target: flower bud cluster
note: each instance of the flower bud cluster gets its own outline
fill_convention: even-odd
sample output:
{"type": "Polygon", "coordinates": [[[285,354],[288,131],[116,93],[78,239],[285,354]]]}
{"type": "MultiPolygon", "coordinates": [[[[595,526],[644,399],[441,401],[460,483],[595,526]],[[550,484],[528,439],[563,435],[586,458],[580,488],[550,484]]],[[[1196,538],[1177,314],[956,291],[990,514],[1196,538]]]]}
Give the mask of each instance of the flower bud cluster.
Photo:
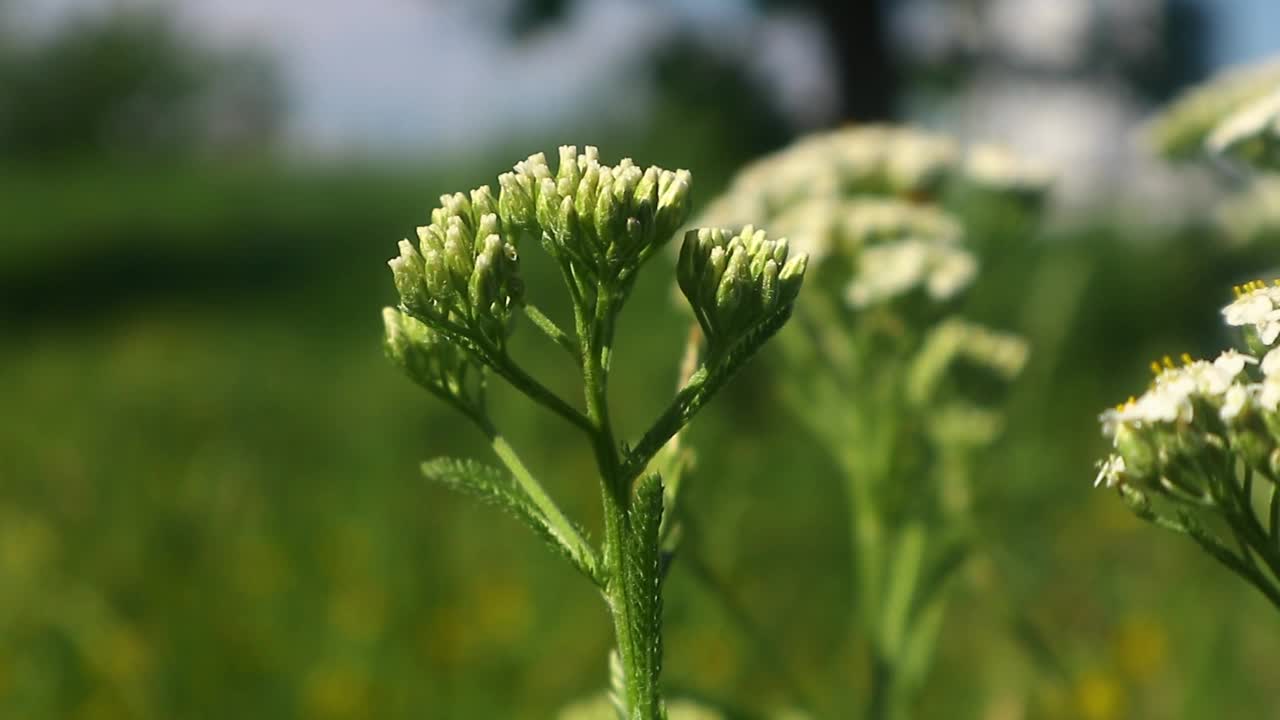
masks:
{"type": "Polygon", "coordinates": [[[384,348],[387,356],[418,384],[436,395],[458,401],[470,408],[480,410],[482,406],[480,371],[465,351],[410,315],[393,308],[385,308],[383,312],[384,328],[384,348]]]}
{"type": "Polygon", "coordinates": [[[1280,59],[1272,59],[1261,63],[1229,69],[1183,95],[1149,125],[1146,132],[1150,143],[1161,154],[1173,158],[1186,158],[1201,154],[1207,140],[1224,121],[1280,88],[1280,59]]]}
{"type": "Polygon", "coordinates": [[[654,166],[642,169],[627,157],[614,166],[601,165],[596,147],[587,146],[581,155],[573,145],[559,148],[559,166],[553,175],[542,153],[531,156],[499,178],[501,189],[498,203],[503,218],[515,228],[541,237],[551,253],[580,273],[607,282],[625,278],[672,237],[687,218],[691,177],[687,170],[670,171],[654,166]]]}
{"type": "Polygon", "coordinates": [[[787,239],[768,240],[765,232],[748,225],[737,234],[717,228],[704,228],[687,232],[680,254],[677,269],[678,283],[699,321],[713,356],[728,349],[753,328],[782,312],[788,311],[798,295],[809,259],[804,253],[790,255],[787,239]]]}
{"type": "Polygon", "coordinates": [[[520,278],[517,249],[498,214],[498,204],[485,185],[467,195],[460,193],[442,196],[440,206],[431,212],[431,224],[417,228],[418,245],[402,239],[399,256],[389,261],[403,308],[418,319],[433,324],[448,323],[495,347],[502,347],[508,335],[511,312],[523,301],[523,284],[520,278]]]}

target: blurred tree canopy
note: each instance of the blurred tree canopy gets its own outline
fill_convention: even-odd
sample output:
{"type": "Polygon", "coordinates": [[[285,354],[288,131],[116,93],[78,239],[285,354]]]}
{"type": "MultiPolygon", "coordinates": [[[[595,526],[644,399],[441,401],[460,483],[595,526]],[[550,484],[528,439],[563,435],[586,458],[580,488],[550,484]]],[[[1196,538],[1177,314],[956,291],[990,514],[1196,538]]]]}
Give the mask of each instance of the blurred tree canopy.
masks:
{"type": "Polygon", "coordinates": [[[12,30],[0,31],[0,157],[12,160],[44,160],[108,154],[175,155],[216,147],[220,150],[261,148],[276,138],[283,118],[284,92],[275,64],[262,52],[249,48],[218,50],[206,48],[179,28],[170,15],[158,9],[117,8],[104,13],[80,15],[43,38],[17,37],[12,30]]]}

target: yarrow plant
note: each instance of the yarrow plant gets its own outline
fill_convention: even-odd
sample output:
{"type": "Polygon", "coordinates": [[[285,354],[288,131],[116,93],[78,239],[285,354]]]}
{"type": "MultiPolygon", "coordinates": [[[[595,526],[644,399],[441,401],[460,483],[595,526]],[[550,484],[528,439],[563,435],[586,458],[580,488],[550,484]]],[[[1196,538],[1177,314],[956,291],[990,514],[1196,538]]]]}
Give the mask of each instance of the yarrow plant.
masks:
{"type": "Polygon", "coordinates": [[[1023,340],[954,315],[965,290],[975,281],[981,262],[963,217],[948,210],[949,203],[991,202],[1034,215],[1048,185],[1045,172],[992,145],[963,148],[947,137],[899,127],[866,126],[811,136],[746,168],[701,219],[704,223],[735,226],[756,220],[784,233],[814,258],[813,276],[793,328],[779,338],[786,369],[781,383],[798,419],[837,464],[849,503],[851,556],[856,589],[854,623],[866,647],[870,670],[867,717],[903,718],[926,676],[945,607],[946,588],[970,550],[969,475],[973,454],[998,436],[1004,418],[997,404],[1005,386],[1020,373],[1028,353],[1023,340]]]}
{"type": "Polygon", "coordinates": [[[1151,364],[1154,378],[1146,392],[1100,414],[1103,433],[1112,442],[1112,453],[1099,463],[1095,484],[1116,490],[1139,518],[1190,537],[1212,556],[1255,587],[1280,609],[1280,348],[1280,281],[1270,286],[1258,281],[1235,289],[1236,299],[1221,312],[1227,325],[1241,328],[1247,353],[1230,348],[1211,361],[1183,356],[1180,365],[1169,358],[1151,364]]]}
{"type": "Polygon", "coordinates": [[[771,240],[760,230],[695,229],[685,235],[676,277],[707,335],[706,359],[644,435],[631,445],[618,443],[611,421],[608,394],[616,322],[641,270],[687,220],[690,173],[638,166],[627,158],[612,167],[601,163],[596,148],[560,147],[558,168],[551,170],[542,154],[532,155],[498,178],[498,196],[487,187],[443,197],[429,224],[417,229],[417,242],[402,240],[399,256],[390,261],[400,304],[384,311],[387,355],[419,385],[473,422],[488,438],[505,471],[468,460],[436,459],[422,465],[426,477],[498,505],[528,525],[600,589],[613,620],[617,646],[612,662],[613,700],[620,717],[637,720],[666,717],[660,688],[662,583],[670,559],[661,551],[674,491],[651,466],[662,449],[789,318],[806,271],[807,256],[791,252],[787,240],[771,240]],[[497,376],[580,431],[596,460],[604,512],[604,544],[597,549],[563,513],[497,429],[485,403],[485,385],[490,374],[497,376]],[[581,371],[583,402],[581,408],[562,398],[526,372],[511,354],[508,340],[521,315],[564,350],[581,371]],[[549,254],[558,268],[573,309],[574,332],[566,332],[534,305],[520,273],[520,256],[533,243],[549,254]]]}

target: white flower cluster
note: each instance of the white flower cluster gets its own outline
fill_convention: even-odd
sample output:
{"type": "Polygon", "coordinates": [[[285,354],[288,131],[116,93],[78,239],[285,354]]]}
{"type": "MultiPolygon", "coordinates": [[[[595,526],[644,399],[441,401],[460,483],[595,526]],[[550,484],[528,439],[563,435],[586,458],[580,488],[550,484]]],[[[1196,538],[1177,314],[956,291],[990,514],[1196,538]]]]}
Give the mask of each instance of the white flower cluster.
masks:
{"type": "Polygon", "coordinates": [[[1170,482],[1181,488],[1201,486],[1203,471],[1187,469],[1202,467],[1205,454],[1221,457],[1237,456],[1253,467],[1263,468],[1269,475],[1280,468],[1280,352],[1280,348],[1266,349],[1280,339],[1280,287],[1254,283],[1236,288],[1236,300],[1222,310],[1228,325],[1243,327],[1250,342],[1262,357],[1228,349],[1211,362],[1183,356],[1181,366],[1168,359],[1152,365],[1155,377],[1145,393],[1099,415],[1104,435],[1113,443],[1113,452],[1101,464],[1094,484],[1112,486],[1137,483],[1168,491],[1170,482]]]}
{"type": "Polygon", "coordinates": [[[1019,198],[1046,190],[1049,180],[1047,173],[997,145],[982,144],[964,148],[949,137],[905,127],[871,125],[850,127],[806,138],[747,167],[696,224],[736,228],[755,222],[767,222],[771,230],[788,236],[796,250],[807,253],[815,264],[849,268],[843,297],[852,308],[863,309],[918,292],[935,302],[952,298],[970,285],[978,271],[978,259],[966,245],[962,224],[937,204],[955,184],[1019,198]]]}
{"type": "Polygon", "coordinates": [[[737,176],[727,192],[704,213],[701,225],[734,227],[779,215],[798,203],[811,203],[822,199],[839,200],[860,196],[894,196],[916,200],[937,196],[948,182],[968,183],[993,191],[1021,195],[1029,191],[1044,192],[1050,181],[1044,169],[995,144],[979,144],[964,150],[949,136],[906,127],[883,125],[863,125],[810,136],[753,163],[737,176]]]}
{"type": "Polygon", "coordinates": [[[1157,375],[1146,392],[1102,413],[1099,418],[1105,435],[1113,442],[1114,452],[1100,464],[1095,484],[1111,487],[1136,479],[1129,476],[1139,469],[1145,480],[1158,479],[1162,464],[1170,463],[1172,457],[1189,448],[1201,447],[1210,442],[1222,444],[1229,428],[1252,413],[1264,411],[1275,414],[1280,397],[1280,354],[1272,350],[1262,364],[1264,378],[1259,382],[1250,382],[1245,367],[1260,364],[1254,356],[1228,349],[1212,362],[1183,357],[1183,366],[1177,366],[1167,357],[1162,365],[1152,363],[1157,375]],[[1219,440],[1207,440],[1211,434],[1219,440]]]}

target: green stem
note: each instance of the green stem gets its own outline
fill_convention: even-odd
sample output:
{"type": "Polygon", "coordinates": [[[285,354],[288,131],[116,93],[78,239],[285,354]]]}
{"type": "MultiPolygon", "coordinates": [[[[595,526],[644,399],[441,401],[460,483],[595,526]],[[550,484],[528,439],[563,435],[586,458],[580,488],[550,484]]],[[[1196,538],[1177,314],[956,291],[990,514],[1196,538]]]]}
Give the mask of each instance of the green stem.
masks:
{"type": "Polygon", "coordinates": [[[604,506],[606,586],[605,592],[614,623],[619,655],[626,680],[625,701],[629,720],[659,720],[661,706],[656,658],[649,648],[658,646],[658,638],[636,637],[639,618],[634,617],[638,594],[648,590],[633,586],[638,574],[628,571],[628,550],[635,541],[630,514],[631,500],[630,479],[624,476],[611,424],[607,396],[607,360],[612,344],[613,295],[602,285],[597,290],[594,317],[587,319],[582,311],[575,312],[579,330],[585,328],[582,363],[587,418],[601,480],[604,506]]]}
{"type": "Polygon", "coordinates": [[[536,402],[545,407],[585,432],[590,433],[594,432],[594,425],[589,419],[527,373],[503,353],[488,358],[493,369],[517,389],[536,402]]]}
{"type": "Polygon", "coordinates": [[[552,320],[534,305],[526,304],[523,309],[527,317],[554,342],[565,350],[579,363],[581,362],[581,354],[576,341],[565,332],[552,320]]]}
{"type": "Polygon", "coordinates": [[[871,678],[871,686],[868,700],[866,716],[867,720],[889,720],[894,718],[893,700],[894,672],[893,663],[877,653],[872,657],[871,678]]]}

